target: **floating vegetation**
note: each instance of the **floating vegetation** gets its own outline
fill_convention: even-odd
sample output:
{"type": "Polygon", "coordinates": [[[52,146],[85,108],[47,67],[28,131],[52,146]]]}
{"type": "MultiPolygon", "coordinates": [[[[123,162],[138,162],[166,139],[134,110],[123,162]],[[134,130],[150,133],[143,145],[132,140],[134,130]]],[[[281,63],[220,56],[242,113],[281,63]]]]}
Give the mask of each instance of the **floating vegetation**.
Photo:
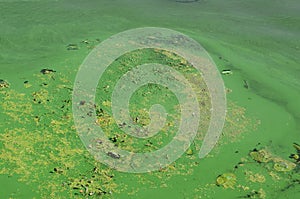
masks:
{"type": "Polygon", "coordinates": [[[260,163],[265,163],[269,162],[272,158],[270,153],[263,149],[259,150],[255,149],[249,153],[250,157],[254,160],[260,163]]]}
{"type": "Polygon", "coordinates": [[[33,101],[35,104],[39,104],[49,102],[49,94],[48,90],[44,89],[40,89],[42,90],[36,91],[32,93],[33,101]]]}
{"type": "Polygon", "coordinates": [[[233,189],[235,185],[237,180],[236,179],[236,175],[232,173],[226,173],[219,175],[216,180],[216,184],[219,186],[223,186],[225,188],[231,188],[233,189]]]}
{"type": "Polygon", "coordinates": [[[273,158],[274,164],[274,168],[276,171],[283,172],[288,172],[292,170],[296,167],[296,164],[287,160],[285,160],[281,158],[273,158]]]}
{"type": "Polygon", "coordinates": [[[190,147],[186,152],[187,155],[193,155],[194,154],[192,149],[190,147]]]}
{"type": "Polygon", "coordinates": [[[271,153],[264,149],[259,150],[255,149],[254,150],[249,153],[249,154],[251,158],[259,163],[264,163],[273,162],[274,166],[273,167],[276,171],[283,172],[285,172],[293,170],[296,166],[296,164],[294,163],[279,157],[272,155],[271,153]]]}
{"type": "Polygon", "coordinates": [[[300,159],[300,158],[298,154],[292,154],[288,157],[290,158],[297,161],[298,163],[300,159]]]}
{"type": "Polygon", "coordinates": [[[223,130],[223,139],[220,139],[217,144],[216,149],[218,149],[218,145],[222,145],[230,143],[233,143],[243,138],[248,133],[250,133],[250,129],[255,130],[260,123],[260,121],[259,120],[251,119],[245,117],[246,111],[246,109],[242,107],[237,106],[235,103],[229,101],[227,105],[226,121],[223,130]]]}
{"type": "Polygon", "coordinates": [[[296,149],[297,153],[300,153],[300,145],[296,143],[293,143],[293,147],[296,149]]]}
{"type": "Polygon", "coordinates": [[[264,183],[266,180],[265,176],[261,174],[257,173],[254,174],[252,171],[245,171],[245,175],[246,177],[249,181],[254,182],[264,183]]]}
{"type": "Polygon", "coordinates": [[[234,73],[229,69],[225,69],[221,71],[221,74],[226,75],[230,75],[234,73]]]}
{"type": "Polygon", "coordinates": [[[46,74],[50,74],[56,72],[55,70],[51,69],[42,69],[40,72],[45,75],[46,74]]]}
{"type": "Polygon", "coordinates": [[[2,79],[0,79],[0,89],[3,88],[9,88],[9,83],[6,81],[2,79]]]}
{"type": "Polygon", "coordinates": [[[293,143],[293,147],[296,149],[296,154],[291,154],[289,157],[294,160],[296,160],[296,163],[299,163],[300,161],[300,145],[296,143],[293,143]]]}
{"type": "MultiPolygon", "coordinates": [[[[151,121],[149,111],[152,104],[159,104],[163,106],[168,114],[166,119],[166,123],[156,135],[148,139],[143,140],[130,136],[124,136],[123,130],[131,128],[130,124],[121,122],[117,125],[112,117],[111,106],[111,101],[110,97],[117,81],[126,73],[137,65],[156,62],[159,58],[159,63],[171,66],[188,78],[192,80],[191,85],[197,94],[202,107],[201,109],[203,117],[200,124],[200,128],[204,129],[208,127],[210,116],[210,100],[207,87],[198,71],[194,68],[183,58],[173,53],[158,49],[146,49],[142,50],[137,50],[123,55],[116,60],[102,75],[103,79],[99,82],[96,101],[102,111],[99,111],[99,116],[97,113],[97,124],[99,124],[109,138],[111,138],[114,144],[124,150],[128,150],[134,152],[146,152],[155,150],[164,146],[171,141],[177,130],[177,127],[173,124],[178,124],[180,120],[180,107],[176,97],[169,89],[159,85],[153,84],[149,84],[142,86],[131,96],[131,100],[129,105],[131,118],[133,124],[142,127],[148,125],[151,121]],[[113,74],[115,78],[108,78],[113,74]]],[[[161,71],[154,71],[154,73],[158,73],[161,71]]]]}
{"type": "Polygon", "coordinates": [[[67,50],[78,50],[79,48],[77,44],[68,44],[67,46],[67,50]]]}
{"type": "Polygon", "coordinates": [[[251,191],[251,192],[244,196],[240,197],[241,198],[252,198],[265,199],[266,197],[266,193],[261,187],[258,191],[254,190],[251,191]]]}
{"type": "MultiPolygon", "coordinates": [[[[298,167],[298,158],[289,157],[294,160],[294,162],[290,161],[271,152],[271,149],[268,147],[263,147],[259,149],[253,149],[246,157],[242,157],[240,162],[234,166],[233,173],[226,173],[218,176],[217,179],[216,185],[226,188],[230,187],[234,187],[239,188],[241,192],[245,192],[245,195],[238,197],[241,198],[257,198],[261,199],[268,198],[272,198],[283,192],[283,193],[289,189],[294,188],[298,186],[300,181],[300,177],[298,167]],[[276,187],[277,192],[272,191],[268,188],[272,186],[276,187]],[[236,180],[235,176],[238,176],[239,181],[236,180]],[[281,189],[277,188],[281,186],[281,189]]],[[[293,147],[297,150],[297,154],[293,154],[298,156],[299,145],[294,143],[293,147]]]]}
{"type": "Polygon", "coordinates": [[[107,181],[110,181],[114,176],[114,175],[108,172],[97,167],[94,167],[92,171],[89,175],[83,175],[78,178],[70,178],[67,183],[63,183],[68,186],[72,189],[76,191],[76,195],[89,196],[93,196],[97,198],[101,196],[109,194],[110,195],[111,195],[116,187],[114,186],[108,186],[107,181]]]}
{"type": "Polygon", "coordinates": [[[90,40],[91,39],[87,39],[83,40],[77,43],[71,43],[66,46],[66,49],[70,51],[80,50],[82,47],[86,47],[88,49],[93,49],[100,41],[100,39],[90,40]]]}
{"type": "MultiPolygon", "coordinates": [[[[82,173],[88,173],[88,170],[93,168],[94,160],[82,145],[80,140],[77,136],[72,120],[71,105],[70,103],[71,95],[66,87],[72,87],[72,84],[66,85],[67,76],[58,73],[59,78],[55,81],[42,75],[36,75],[36,81],[27,93],[21,93],[11,89],[4,89],[0,91],[0,96],[3,100],[0,104],[1,115],[2,121],[0,125],[0,174],[15,175],[19,175],[19,181],[25,183],[33,184],[38,187],[34,191],[40,195],[40,198],[74,198],[78,190],[72,189],[68,189],[68,186],[61,186],[71,177],[75,182],[82,178],[82,173]],[[47,83],[47,87],[43,86],[47,83]],[[81,167],[84,163],[84,168],[81,167]]],[[[96,165],[101,172],[91,174],[90,179],[95,178],[96,181],[102,182],[101,188],[109,192],[113,193],[116,186],[112,178],[107,177],[102,173],[109,173],[110,169],[102,165],[96,165]]]]}
{"type": "MultiPolygon", "coordinates": [[[[116,184],[115,171],[96,161],[83,146],[73,125],[72,114],[71,92],[73,84],[72,79],[74,71],[65,70],[65,74],[56,71],[54,80],[54,69],[44,69],[33,75],[35,79],[22,93],[12,89],[1,89],[0,94],[2,98],[0,109],[4,119],[0,126],[1,130],[0,139],[1,143],[0,162],[0,174],[18,175],[21,182],[32,184],[37,183],[37,191],[41,198],[85,198],[114,197],[113,194],[120,191],[129,192],[125,185],[116,184]]],[[[209,124],[211,104],[207,87],[200,74],[196,73],[192,66],[180,57],[172,53],[155,49],[147,49],[142,51],[136,51],[119,58],[105,72],[104,81],[100,81],[97,90],[96,104],[91,106],[95,108],[97,123],[104,131],[108,138],[115,146],[128,151],[145,152],[154,151],[168,144],[177,131],[177,126],[180,114],[178,101],[172,92],[162,86],[148,85],[140,88],[133,94],[130,103],[132,122],[140,126],[144,126],[150,124],[149,109],[152,104],[162,104],[169,114],[164,127],[155,136],[145,139],[138,139],[127,135],[122,131],[130,125],[124,122],[116,123],[111,112],[111,101],[110,97],[117,79],[136,64],[151,63],[156,57],[160,63],[172,66],[192,81],[191,85],[197,94],[201,111],[201,120],[199,124],[199,131],[194,142],[186,152],[186,155],[159,171],[145,174],[139,174],[131,176],[138,184],[153,184],[153,179],[161,181],[160,187],[167,187],[174,176],[193,176],[199,165],[197,153],[209,124]]],[[[225,145],[240,137],[246,130],[246,126],[253,122],[245,117],[245,109],[239,107],[233,103],[229,103],[228,110],[227,125],[221,141],[225,145]]],[[[232,173],[227,173],[219,176],[218,184],[225,188],[236,187],[236,176],[232,173]]],[[[108,151],[106,155],[114,159],[122,158],[119,154],[113,151],[108,151]]],[[[97,146],[102,146],[104,140],[96,139],[92,142],[97,146]]],[[[77,46],[94,44],[90,41],[82,42],[77,46]]],[[[80,101],[79,106],[91,105],[85,101],[80,101]]]]}
{"type": "Polygon", "coordinates": [[[198,0],[176,0],[176,2],[181,3],[192,3],[200,1],[198,0]]]}

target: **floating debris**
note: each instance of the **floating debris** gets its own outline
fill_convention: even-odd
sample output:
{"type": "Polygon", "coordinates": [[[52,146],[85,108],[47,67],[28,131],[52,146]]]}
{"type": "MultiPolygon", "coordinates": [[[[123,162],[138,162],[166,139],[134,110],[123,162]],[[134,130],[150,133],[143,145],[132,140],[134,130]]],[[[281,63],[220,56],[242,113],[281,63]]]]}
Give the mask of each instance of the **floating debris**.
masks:
{"type": "Polygon", "coordinates": [[[244,88],[249,89],[249,84],[247,80],[243,80],[244,84],[244,88]]]}
{"type": "Polygon", "coordinates": [[[79,48],[77,44],[68,44],[67,46],[67,50],[78,50],[79,48]]]}
{"type": "Polygon", "coordinates": [[[82,106],[86,104],[86,102],[87,101],[84,100],[80,101],[81,102],[78,104],[82,106]]]}
{"type": "Polygon", "coordinates": [[[271,159],[272,161],[272,157],[270,153],[263,149],[259,150],[255,149],[249,153],[250,157],[254,160],[260,163],[266,163],[270,161],[271,159]]]}
{"type": "Polygon", "coordinates": [[[120,155],[114,152],[108,152],[107,155],[115,159],[120,159],[120,155]]]}
{"type": "Polygon", "coordinates": [[[55,173],[60,174],[64,173],[64,170],[60,168],[54,167],[56,168],[52,169],[54,170],[49,173],[55,173]]]}
{"type": "Polygon", "coordinates": [[[176,0],[176,2],[181,3],[192,3],[200,1],[198,0],[176,0]]]}
{"type": "Polygon", "coordinates": [[[82,40],[81,43],[88,44],[90,43],[90,41],[86,39],[87,40],[82,40]]]}
{"type": "Polygon", "coordinates": [[[118,136],[116,136],[118,135],[114,136],[108,139],[114,143],[116,143],[118,140],[118,136]]]}
{"type": "Polygon", "coordinates": [[[98,144],[102,144],[104,142],[100,139],[96,139],[95,142],[98,144]]]}
{"type": "Polygon", "coordinates": [[[0,79],[0,88],[8,88],[9,87],[9,83],[6,81],[2,79],[0,79]]]}
{"type": "Polygon", "coordinates": [[[127,124],[124,122],[118,125],[120,126],[118,127],[122,128],[126,126],[127,124]]]}
{"type": "Polygon", "coordinates": [[[27,79],[26,81],[22,82],[24,83],[24,87],[27,88],[31,87],[32,86],[27,79]]]}
{"type": "Polygon", "coordinates": [[[55,70],[51,69],[42,69],[40,72],[43,74],[50,74],[56,72],[55,70]]]}
{"type": "Polygon", "coordinates": [[[236,185],[236,175],[232,173],[225,173],[223,174],[218,176],[216,180],[216,184],[219,186],[223,186],[225,188],[232,188],[233,190],[235,183],[236,185]]]}
{"type": "Polygon", "coordinates": [[[234,73],[229,69],[225,69],[224,71],[223,69],[221,73],[224,75],[229,75],[234,73]]]}

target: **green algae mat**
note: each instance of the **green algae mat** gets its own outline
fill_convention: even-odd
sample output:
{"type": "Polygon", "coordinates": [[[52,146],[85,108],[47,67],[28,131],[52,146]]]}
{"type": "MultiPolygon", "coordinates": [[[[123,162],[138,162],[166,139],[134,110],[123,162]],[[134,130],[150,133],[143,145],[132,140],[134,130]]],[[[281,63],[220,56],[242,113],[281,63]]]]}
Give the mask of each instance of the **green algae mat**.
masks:
{"type": "MultiPolygon", "coordinates": [[[[300,72],[299,68],[300,60],[300,4],[294,0],[263,1],[177,0],[100,0],[56,0],[0,0],[0,182],[0,198],[170,198],[288,198],[295,199],[300,197],[300,134],[300,72]],[[97,47],[118,33],[133,29],[147,27],[160,27],[180,32],[200,44],[216,65],[216,72],[224,83],[226,96],[226,116],[222,130],[217,142],[205,157],[198,158],[211,122],[214,105],[210,88],[202,72],[194,68],[192,62],[182,55],[157,47],[138,49],[122,54],[106,68],[96,85],[94,104],[81,97],[74,110],[75,81],[81,66],[90,54],[97,51],[97,47]],[[120,121],[114,116],[115,106],[123,107],[121,97],[116,102],[112,98],[119,81],[137,66],[144,66],[151,63],[167,66],[187,79],[198,103],[199,113],[190,111],[192,116],[200,114],[200,119],[197,123],[197,132],[188,145],[177,145],[175,153],[181,150],[180,156],[173,160],[171,154],[158,153],[157,160],[140,162],[144,167],[157,168],[137,172],[138,164],[129,164],[130,170],[118,169],[127,164],[118,164],[125,156],[118,151],[129,151],[133,153],[153,153],[169,145],[176,137],[181,118],[183,104],[170,87],[152,82],[142,85],[131,94],[128,104],[130,121],[120,121]],[[163,107],[166,113],[162,125],[157,134],[143,138],[129,133],[133,126],[138,130],[151,125],[153,107],[163,107]],[[80,129],[89,130],[84,124],[77,125],[73,111],[77,110],[88,110],[81,118],[94,118],[93,125],[102,129],[104,137],[91,139],[87,146],[80,129]],[[105,151],[103,157],[95,155],[107,145],[113,146],[113,150],[105,151]],[[156,167],[160,159],[165,160],[166,164],[156,167]]],[[[173,41],[174,46],[185,43],[184,37],[175,37],[173,41]]],[[[157,69],[153,68],[154,73],[164,73],[157,69]]],[[[117,49],[121,44],[111,47],[117,49]]],[[[157,40],[156,36],[149,41],[157,40]]]]}

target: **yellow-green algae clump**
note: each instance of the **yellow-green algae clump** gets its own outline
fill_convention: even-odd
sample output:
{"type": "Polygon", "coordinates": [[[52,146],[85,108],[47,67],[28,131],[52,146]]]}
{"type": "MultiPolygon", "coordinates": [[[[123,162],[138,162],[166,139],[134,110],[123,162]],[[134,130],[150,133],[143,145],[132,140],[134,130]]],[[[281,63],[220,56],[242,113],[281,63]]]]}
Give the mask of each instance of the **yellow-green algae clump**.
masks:
{"type": "Polygon", "coordinates": [[[296,169],[296,164],[288,160],[282,159],[284,158],[278,157],[273,155],[265,149],[261,149],[261,150],[254,149],[254,150],[249,153],[249,154],[251,158],[259,163],[265,163],[272,162],[274,166],[273,165],[274,170],[278,171],[279,172],[287,172],[293,170],[295,167],[296,169]]]}
{"type": "Polygon", "coordinates": [[[2,121],[0,124],[0,141],[1,145],[0,152],[0,174],[5,175],[17,175],[20,182],[31,184],[38,187],[34,191],[38,193],[41,198],[74,198],[75,195],[90,196],[109,195],[116,191],[116,187],[111,169],[95,161],[86,150],[78,137],[72,122],[71,103],[71,93],[68,88],[72,87],[72,82],[68,81],[67,77],[62,74],[57,74],[60,78],[53,78],[53,74],[38,74],[34,85],[28,88],[23,92],[18,92],[9,87],[1,86],[8,89],[0,89],[1,104],[0,102],[0,114],[2,121]]]}
{"type": "Polygon", "coordinates": [[[231,188],[233,189],[235,185],[237,180],[236,179],[236,175],[232,173],[225,173],[223,174],[218,176],[216,180],[216,184],[219,186],[223,186],[225,188],[231,188]]]}

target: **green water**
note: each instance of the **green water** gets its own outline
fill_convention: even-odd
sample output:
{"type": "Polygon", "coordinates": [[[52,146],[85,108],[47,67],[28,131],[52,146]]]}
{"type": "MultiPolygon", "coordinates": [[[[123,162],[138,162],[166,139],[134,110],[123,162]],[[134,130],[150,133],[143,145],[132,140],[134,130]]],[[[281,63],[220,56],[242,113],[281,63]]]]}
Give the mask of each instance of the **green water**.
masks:
{"type": "MultiPolygon", "coordinates": [[[[251,163],[234,170],[233,167],[243,158],[247,158],[249,151],[256,147],[266,147],[275,154],[287,160],[290,153],[295,153],[293,142],[300,143],[299,135],[300,129],[300,66],[300,4],[297,0],[253,1],[229,0],[198,1],[193,3],[181,3],[174,0],[101,0],[15,1],[0,1],[0,78],[9,82],[10,88],[1,89],[9,93],[9,97],[1,95],[0,129],[2,133],[0,145],[1,152],[0,165],[0,198],[86,198],[77,190],[63,184],[71,179],[80,179],[83,175],[96,181],[107,190],[111,190],[113,194],[103,194],[104,198],[234,198],[246,196],[253,190],[263,189],[267,198],[296,198],[300,196],[299,182],[291,180],[299,179],[298,172],[276,173],[281,179],[276,180],[268,174],[273,169],[266,165],[251,163]],[[115,34],[129,29],[148,26],[169,28],[179,31],[198,41],[208,52],[215,62],[219,70],[228,69],[233,71],[232,75],[222,76],[226,87],[233,91],[227,94],[229,104],[229,118],[240,119],[235,126],[228,121],[227,133],[222,136],[218,145],[207,158],[199,160],[196,155],[192,156],[185,155],[174,164],[176,169],[145,174],[129,174],[112,171],[93,160],[85,150],[74,129],[66,133],[56,133],[60,130],[70,129],[72,125],[71,106],[63,100],[70,99],[70,91],[61,85],[71,87],[78,68],[93,46],[115,34]],[[238,178],[234,189],[215,186],[216,176],[233,171],[238,178]],[[29,111],[33,93],[43,89],[47,90],[51,104],[44,103],[42,108],[35,105],[29,111]],[[94,180],[92,171],[95,165],[114,175],[104,186],[105,178],[96,176],[94,180]],[[246,171],[262,174],[266,178],[264,182],[250,182],[246,171]],[[46,125],[58,116],[65,116],[68,120],[68,124],[60,124],[56,127],[46,125]],[[50,68],[55,70],[54,79],[39,73],[42,68],[50,68]],[[67,44],[78,44],[79,50],[67,50],[67,44]],[[37,125],[31,119],[38,114],[41,124],[37,125]],[[58,166],[64,169],[63,174],[52,170],[58,166]],[[28,81],[32,86],[27,88],[23,81],[28,81]],[[244,88],[244,80],[248,82],[249,88],[244,88]],[[90,44],[83,44],[81,40],[89,40],[90,44]],[[58,111],[64,104],[66,108],[62,112],[58,111]],[[250,190],[245,190],[240,186],[248,186],[250,190]],[[20,149],[15,141],[21,141],[20,149]],[[15,128],[25,128],[18,132],[15,128]],[[11,111],[14,117],[7,115],[11,111]],[[60,153],[60,147],[66,149],[60,153]],[[285,189],[290,183],[294,185],[285,189]],[[26,96],[18,96],[22,92],[26,96]],[[48,83],[43,88],[42,83],[48,83]],[[52,108],[56,113],[51,114],[52,108]]],[[[263,194],[255,194],[252,198],[263,198],[263,194]]],[[[195,145],[194,151],[199,150],[199,146],[195,145]]]]}

